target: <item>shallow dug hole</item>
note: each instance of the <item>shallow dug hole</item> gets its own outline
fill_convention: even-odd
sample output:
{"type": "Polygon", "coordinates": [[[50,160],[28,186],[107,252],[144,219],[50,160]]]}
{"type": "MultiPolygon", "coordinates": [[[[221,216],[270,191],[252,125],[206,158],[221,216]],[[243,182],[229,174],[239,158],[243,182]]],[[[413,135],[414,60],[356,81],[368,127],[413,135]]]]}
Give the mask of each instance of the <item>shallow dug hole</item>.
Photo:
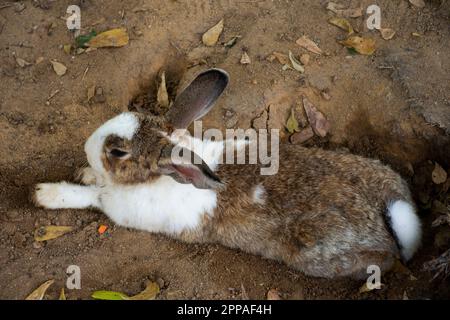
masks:
{"type": "MultiPolygon", "coordinates": [[[[87,33],[92,22],[105,21],[95,25],[96,31],[125,26],[130,33],[130,43],[122,48],[101,49],[79,55],[67,55],[58,46],[73,41],[59,17],[63,15],[68,4],[63,1],[56,2],[45,10],[28,2],[21,13],[8,8],[0,12],[3,29],[0,33],[0,135],[5,151],[0,159],[0,284],[0,298],[22,299],[48,279],[56,279],[46,294],[46,299],[56,299],[67,278],[66,270],[69,265],[80,265],[82,283],[81,290],[65,290],[68,299],[88,299],[94,290],[116,290],[132,295],[141,291],[148,280],[156,281],[162,287],[158,299],[244,298],[265,299],[268,290],[276,288],[284,299],[408,299],[450,298],[449,282],[441,276],[433,280],[436,270],[424,270],[423,264],[436,258],[450,248],[449,225],[431,226],[448,209],[450,180],[440,184],[433,183],[432,176],[437,162],[447,173],[450,166],[450,141],[447,128],[425,121],[422,115],[431,91],[437,109],[446,98],[447,91],[430,90],[429,84],[445,83],[441,72],[425,72],[418,85],[411,86],[407,76],[429,64],[422,57],[433,57],[433,65],[447,66],[450,53],[447,11],[432,0],[421,10],[409,6],[407,2],[378,1],[383,13],[383,24],[397,31],[395,39],[387,41],[365,29],[363,17],[351,21],[364,35],[376,38],[377,50],[373,56],[352,55],[335,40],[343,37],[342,31],[326,23],[331,14],[318,1],[260,1],[256,3],[224,1],[204,2],[202,6],[189,1],[132,1],[125,3],[118,1],[88,1],[82,9],[87,33]],[[86,163],[82,144],[97,126],[126,109],[157,115],[166,111],[154,108],[160,71],[165,70],[169,97],[173,99],[178,91],[200,71],[211,67],[224,68],[230,75],[230,85],[217,105],[203,120],[203,128],[250,128],[263,115],[259,125],[282,129],[284,143],[291,143],[284,127],[293,107],[300,126],[307,125],[307,118],[303,110],[302,97],[307,97],[329,120],[331,127],[326,137],[312,137],[303,145],[339,149],[382,160],[394,168],[408,181],[419,209],[425,233],[422,248],[405,269],[399,268],[384,276],[382,289],[360,294],[361,282],[344,279],[332,281],[307,277],[281,264],[216,245],[183,244],[163,236],[117,227],[102,214],[93,210],[44,210],[33,207],[28,199],[30,189],[37,182],[71,180],[76,169],[86,163]],[[290,70],[282,71],[282,64],[266,59],[275,51],[287,54],[289,50],[298,56],[307,52],[294,43],[303,34],[315,40],[326,54],[320,56],[312,54],[303,74],[290,70]],[[34,242],[34,230],[45,225],[73,225],[73,231],[59,238],[41,243],[34,242]],[[224,17],[225,27],[216,47],[204,47],[200,41],[202,33],[224,17]],[[424,54],[415,59],[389,59],[389,49],[393,48],[407,54],[411,48],[424,54]],[[93,86],[103,88],[104,100],[87,102],[86,91],[93,86]],[[49,59],[56,59],[69,67],[66,76],[57,77],[51,67],[49,59]],[[45,61],[22,68],[16,64],[15,56],[33,63],[41,55],[45,61]],[[243,66],[240,61],[245,50],[252,62],[243,66]],[[223,45],[237,35],[241,36],[232,48],[223,45]],[[108,225],[107,231],[100,236],[99,225],[108,225]],[[50,22],[56,23],[51,33],[47,31],[50,22]],[[411,37],[412,32],[420,32],[424,37],[411,37]]],[[[360,4],[353,1],[341,1],[349,7],[360,4]]]]}

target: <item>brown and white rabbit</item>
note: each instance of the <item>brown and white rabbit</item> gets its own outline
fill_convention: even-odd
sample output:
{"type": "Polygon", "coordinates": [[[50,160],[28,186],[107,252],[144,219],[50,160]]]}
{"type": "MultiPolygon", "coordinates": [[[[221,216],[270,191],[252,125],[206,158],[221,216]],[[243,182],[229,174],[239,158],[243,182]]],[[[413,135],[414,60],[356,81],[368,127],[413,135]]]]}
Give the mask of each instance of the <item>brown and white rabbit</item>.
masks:
{"type": "Polygon", "coordinates": [[[368,265],[377,265],[386,272],[396,259],[410,260],[420,244],[421,226],[407,185],[398,174],[377,161],[346,153],[288,145],[280,145],[278,174],[272,175],[260,175],[260,164],[221,164],[224,154],[224,141],[199,140],[187,134],[180,136],[178,129],[186,128],[194,121],[208,112],[228,84],[228,74],[222,70],[211,69],[198,75],[186,89],[177,97],[168,113],[163,118],[128,112],[123,113],[108,121],[95,131],[85,144],[85,150],[90,167],[81,170],[80,180],[84,185],[63,182],[38,184],[33,195],[34,203],[48,209],[93,207],[102,211],[118,225],[164,234],[188,242],[212,242],[284,262],[308,275],[331,278],[339,276],[365,277],[368,265]],[[188,149],[193,147],[197,154],[201,154],[203,158],[200,164],[173,161],[171,154],[174,147],[188,149]]]}

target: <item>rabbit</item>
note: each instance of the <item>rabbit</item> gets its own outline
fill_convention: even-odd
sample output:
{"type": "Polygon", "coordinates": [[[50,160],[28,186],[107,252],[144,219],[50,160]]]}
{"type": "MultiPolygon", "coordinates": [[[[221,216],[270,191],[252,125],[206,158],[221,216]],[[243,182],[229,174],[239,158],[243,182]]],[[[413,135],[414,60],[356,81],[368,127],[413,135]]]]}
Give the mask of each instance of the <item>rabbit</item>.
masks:
{"type": "MultiPolygon", "coordinates": [[[[187,129],[191,123],[205,115],[214,105],[229,83],[229,75],[222,69],[209,69],[199,74],[176,98],[168,112],[163,117],[131,112],[122,113],[104,123],[89,137],[84,146],[89,166],[81,170],[79,175],[80,185],[66,182],[36,184],[32,197],[35,205],[49,209],[74,209],[95,208],[101,210],[118,225],[166,235],[188,243],[216,243],[282,262],[306,275],[331,279],[339,277],[366,278],[368,265],[378,265],[382,273],[388,271],[398,259],[408,261],[419,248],[421,240],[421,223],[407,185],[398,174],[378,161],[340,151],[328,151],[318,148],[307,148],[296,145],[284,144],[279,145],[279,173],[272,175],[260,175],[260,164],[222,164],[225,141],[203,140],[190,136],[187,129]],[[187,152],[201,150],[194,154],[200,161],[173,161],[171,155],[175,147],[187,152]]],[[[237,141],[236,149],[248,145],[248,141],[237,141]]]]}

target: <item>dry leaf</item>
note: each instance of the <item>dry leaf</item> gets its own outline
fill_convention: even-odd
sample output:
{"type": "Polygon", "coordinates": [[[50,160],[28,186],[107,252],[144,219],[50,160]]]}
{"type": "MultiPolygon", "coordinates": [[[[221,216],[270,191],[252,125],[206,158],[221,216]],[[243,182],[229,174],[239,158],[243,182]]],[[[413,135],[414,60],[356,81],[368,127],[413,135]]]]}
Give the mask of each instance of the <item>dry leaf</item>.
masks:
{"type": "Polygon", "coordinates": [[[301,73],[304,73],[304,68],[301,64],[293,55],[291,51],[289,51],[289,58],[293,68],[301,73]]]}
{"type": "Polygon", "coordinates": [[[37,58],[35,62],[36,65],[39,64],[45,60],[45,58],[41,56],[37,58]]]}
{"type": "Polygon", "coordinates": [[[247,52],[244,51],[242,54],[240,61],[241,64],[250,64],[251,62],[250,58],[247,53],[247,52]]]}
{"type": "Polygon", "coordinates": [[[359,292],[360,293],[364,293],[372,291],[377,289],[381,289],[384,285],[385,284],[380,283],[380,286],[378,288],[374,285],[370,285],[372,286],[369,288],[367,282],[366,282],[360,287],[359,292]]]}
{"type": "Polygon", "coordinates": [[[332,18],[328,20],[329,23],[338,27],[343,30],[347,31],[348,33],[348,35],[350,35],[354,33],[354,29],[353,28],[348,20],[344,18],[332,18]]]}
{"type": "Polygon", "coordinates": [[[59,297],[59,300],[66,300],[65,291],[64,292],[64,287],[62,288],[61,289],[59,297]]]}
{"type": "Polygon", "coordinates": [[[282,300],[278,291],[279,290],[274,289],[270,289],[267,293],[267,300],[282,300]]]}
{"type": "Polygon", "coordinates": [[[411,275],[412,273],[401,261],[397,260],[396,259],[392,267],[391,271],[397,273],[407,275],[411,275]]]}
{"type": "Polygon", "coordinates": [[[58,76],[63,76],[66,72],[67,71],[67,67],[61,63],[53,60],[52,59],[51,63],[53,67],[53,69],[58,76]]]}
{"type": "Polygon", "coordinates": [[[241,296],[242,300],[250,300],[245,288],[242,282],[241,285],[241,296]]]}
{"type": "Polygon", "coordinates": [[[134,296],[130,297],[130,300],[154,300],[160,291],[160,289],[159,285],[155,282],[149,282],[144,290],[140,293],[134,296]]]}
{"type": "Polygon", "coordinates": [[[224,44],[224,47],[229,48],[233,47],[236,43],[239,38],[241,38],[241,36],[239,35],[237,36],[235,36],[228,41],[224,44]]]}
{"type": "Polygon", "coordinates": [[[125,46],[127,43],[128,45],[129,37],[125,28],[119,28],[115,29],[112,29],[101,33],[95,36],[86,43],[86,45],[92,48],[111,47],[120,47],[125,46]]]}
{"type": "Polygon", "coordinates": [[[166,86],[165,73],[164,70],[161,74],[161,80],[158,88],[157,95],[157,101],[160,107],[167,108],[169,105],[169,99],[167,90],[166,86]]]}
{"type": "Polygon", "coordinates": [[[282,53],[278,52],[273,52],[267,59],[271,62],[275,60],[276,59],[280,64],[285,65],[289,63],[289,59],[288,56],[282,53]]]}
{"type": "Polygon", "coordinates": [[[435,166],[432,172],[432,181],[436,184],[440,184],[444,183],[447,179],[447,172],[436,162],[435,161],[435,166]]]}
{"type": "Polygon", "coordinates": [[[129,297],[129,296],[125,294],[120,292],[108,291],[100,290],[102,291],[96,291],[91,295],[93,299],[106,300],[151,300],[155,299],[160,290],[159,285],[154,282],[149,282],[144,290],[140,293],[134,296],[129,297]]]}
{"type": "Polygon", "coordinates": [[[310,124],[315,134],[319,135],[321,137],[325,137],[328,132],[330,128],[330,125],[328,121],[322,113],[316,109],[316,108],[305,96],[303,99],[303,105],[310,124]]]}
{"type": "Polygon", "coordinates": [[[290,116],[288,119],[285,126],[289,133],[299,132],[299,126],[298,122],[295,117],[294,107],[293,109],[292,107],[290,116]]]}
{"type": "Polygon", "coordinates": [[[27,60],[21,59],[23,58],[16,57],[16,61],[18,65],[22,68],[26,67],[27,66],[31,65],[31,63],[26,61],[27,60]]]}
{"type": "Polygon", "coordinates": [[[72,44],[65,44],[63,47],[63,49],[66,54],[70,54],[72,46],[70,45],[72,44]]]}
{"type": "Polygon", "coordinates": [[[224,21],[223,19],[218,22],[218,23],[203,34],[202,38],[202,42],[207,46],[214,46],[217,42],[221,33],[222,33],[224,26],[224,21]]]}
{"type": "Polygon", "coordinates": [[[450,214],[445,214],[447,215],[442,215],[437,218],[432,222],[432,226],[433,228],[436,227],[446,224],[449,224],[450,226],[450,214]]]}
{"type": "Polygon", "coordinates": [[[34,237],[34,239],[39,242],[44,241],[45,241],[57,238],[73,230],[74,229],[70,226],[46,226],[38,228],[35,232],[34,237]]]}
{"type": "Polygon", "coordinates": [[[337,4],[333,2],[329,2],[327,5],[327,10],[329,10],[335,13],[339,16],[346,17],[355,18],[359,17],[363,15],[363,11],[362,8],[344,9],[345,8],[343,5],[337,4]]]}
{"type": "Polygon", "coordinates": [[[393,29],[389,28],[380,28],[379,30],[383,39],[385,40],[389,40],[393,38],[396,32],[393,29]]]}
{"type": "Polygon", "coordinates": [[[353,36],[343,41],[339,41],[339,43],[345,46],[345,47],[352,48],[358,52],[359,53],[365,55],[370,55],[374,53],[375,49],[375,41],[372,39],[368,38],[364,38],[357,36],[353,36]]]}
{"type": "Polygon", "coordinates": [[[91,100],[95,95],[96,86],[94,85],[90,87],[89,87],[87,91],[87,102],[90,102],[91,100]]]}
{"type": "Polygon", "coordinates": [[[29,295],[24,299],[26,300],[42,300],[47,290],[54,282],[54,280],[48,280],[36,289],[29,295]]]}
{"type": "Polygon", "coordinates": [[[409,1],[412,5],[416,7],[421,8],[425,7],[425,3],[424,0],[409,0],[409,1]]]}
{"type": "Polygon", "coordinates": [[[300,37],[302,38],[297,39],[296,44],[306,49],[311,52],[318,54],[322,54],[322,50],[318,47],[316,43],[311,40],[308,37],[304,36],[300,37]]]}

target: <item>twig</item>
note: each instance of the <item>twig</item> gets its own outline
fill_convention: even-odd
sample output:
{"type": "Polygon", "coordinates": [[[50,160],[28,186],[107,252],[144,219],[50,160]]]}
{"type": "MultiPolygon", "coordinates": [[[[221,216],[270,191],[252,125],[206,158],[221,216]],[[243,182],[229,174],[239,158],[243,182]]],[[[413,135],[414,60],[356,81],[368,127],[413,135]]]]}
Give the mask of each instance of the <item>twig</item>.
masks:
{"type": "Polygon", "coordinates": [[[445,280],[449,275],[450,273],[450,249],[437,258],[425,263],[422,268],[427,271],[433,271],[436,273],[435,274],[431,281],[432,281],[439,277],[443,275],[445,280]]]}
{"type": "Polygon", "coordinates": [[[86,75],[89,70],[89,65],[85,70],[83,75],[81,81],[83,81],[86,75]]]}
{"type": "Polygon", "coordinates": [[[0,6],[0,10],[6,8],[13,6],[13,4],[11,3],[6,3],[1,5],[0,6]]]}

